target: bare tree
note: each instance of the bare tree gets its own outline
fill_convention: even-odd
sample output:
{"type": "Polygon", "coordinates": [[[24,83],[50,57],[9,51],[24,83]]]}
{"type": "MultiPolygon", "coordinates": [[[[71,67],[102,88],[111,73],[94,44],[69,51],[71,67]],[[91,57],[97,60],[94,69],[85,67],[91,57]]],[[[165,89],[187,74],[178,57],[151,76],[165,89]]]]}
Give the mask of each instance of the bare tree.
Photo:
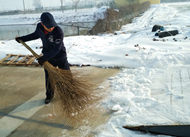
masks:
{"type": "Polygon", "coordinates": [[[78,5],[80,1],[81,0],[72,0],[75,11],[76,13],[77,11],[78,5]]]}
{"type": "Polygon", "coordinates": [[[34,6],[36,10],[43,10],[43,4],[42,6],[41,0],[33,0],[33,6],[34,6]]]}
{"type": "Polygon", "coordinates": [[[24,12],[24,14],[26,9],[25,8],[25,0],[23,0],[23,6],[24,12]]]}
{"type": "Polygon", "coordinates": [[[61,11],[64,12],[63,4],[63,0],[60,0],[61,4],[61,11]]]}

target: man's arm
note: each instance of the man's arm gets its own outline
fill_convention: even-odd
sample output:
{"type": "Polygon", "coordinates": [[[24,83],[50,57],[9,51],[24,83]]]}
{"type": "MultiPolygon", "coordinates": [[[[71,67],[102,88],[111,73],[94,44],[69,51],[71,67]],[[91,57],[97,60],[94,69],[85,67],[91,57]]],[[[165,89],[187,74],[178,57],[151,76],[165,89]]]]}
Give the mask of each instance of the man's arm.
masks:
{"type": "Polygon", "coordinates": [[[41,24],[38,24],[36,28],[35,32],[32,33],[25,36],[19,37],[14,38],[16,39],[16,41],[20,43],[19,40],[21,40],[25,42],[28,41],[38,39],[39,37],[37,30],[40,26],[39,25],[41,24]]]}

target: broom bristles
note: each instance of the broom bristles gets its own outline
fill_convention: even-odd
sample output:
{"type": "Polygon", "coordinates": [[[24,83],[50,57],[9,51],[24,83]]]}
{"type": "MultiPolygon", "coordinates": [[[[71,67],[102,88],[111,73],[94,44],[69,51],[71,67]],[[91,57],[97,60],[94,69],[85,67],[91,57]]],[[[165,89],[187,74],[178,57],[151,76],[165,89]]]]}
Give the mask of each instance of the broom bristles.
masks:
{"type": "MultiPolygon", "coordinates": [[[[57,68],[56,68],[46,61],[45,63],[44,61],[44,68],[48,71],[50,83],[52,89],[55,93],[55,96],[60,103],[60,107],[61,111],[65,114],[66,118],[74,122],[81,120],[87,115],[89,111],[93,110],[94,111],[92,107],[90,108],[90,105],[101,99],[99,98],[101,97],[95,96],[93,88],[94,86],[88,81],[84,81],[83,78],[78,77],[79,75],[74,73],[69,70],[65,70],[57,68]],[[89,108],[91,109],[87,112],[86,110],[89,109],[89,108]]],[[[33,51],[26,43],[21,40],[19,42],[23,44],[36,58],[37,58],[41,57],[33,51]]]]}
{"type": "Polygon", "coordinates": [[[85,80],[78,75],[78,73],[74,73],[69,70],[65,70],[57,68],[56,68],[49,63],[47,62],[44,63],[44,67],[48,72],[49,76],[50,84],[55,93],[55,98],[57,98],[60,106],[61,111],[63,112],[68,119],[77,119],[77,120],[81,119],[81,113],[83,115],[86,110],[90,108],[89,107],[100,99],[100,97],[96,96],[94,92],[94,85],[88,81],[85,80]]]}

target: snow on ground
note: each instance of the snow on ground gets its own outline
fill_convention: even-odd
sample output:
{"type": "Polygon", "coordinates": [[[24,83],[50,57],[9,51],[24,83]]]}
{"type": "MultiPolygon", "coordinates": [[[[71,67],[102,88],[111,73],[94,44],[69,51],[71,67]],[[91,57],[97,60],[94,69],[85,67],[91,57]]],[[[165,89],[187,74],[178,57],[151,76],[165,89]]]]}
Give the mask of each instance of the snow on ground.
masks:
{"type": "MultiPolygon", "coordinates": [[[[78,9],[77,12],[74,10],[65,10],[64,12],[60,11],[54,11],[50,12],[54,15],[54,17],[58,24],[59,23],[64,23],[81,22],[95,22],[99,19],[100,19],[104,18],[105,14],[105,10],[106,11],[108,7],[107,6],[103,6],[100,8],[92,8],[82,9],[78,9]]],[[[13,15],[8,15],[0,16],[0,25],[5,25],[22,24],[33,24],[37,23],[40,19],[40,17],[41,13],[34,13],[32,14],[23,14],[13,15]],[[11,16],[11,18],[9,17],[11,16]]]]}
{"type": "MultiPolygon", "coordinates": [[[[190,109],[189,111],[190,103],[188,98],[190,94],[188,90],[190,86],[190,33],[189,29],[190,25],[189,20],[190,20],[188,7],[190,6],[190,3],[179,3],[177,4],[168,4],[154,5],[146,12],[139,17],[135,18],[133,22],[130,24],[123,26],[121,30],[116,32],[116,34],[104,34],[96,36],[79,36],[67,37],[64,39],[65,45],[67,49],[69,62],[75,64],[89,64],[102,67],[121,67],[121,72],[117,75],[108,79],[111,86],[109,90],[109,94],[102,103],[103,107],[113,110],[113,113],[108,122],[95,129],[94,133],[97,133],[96,137],[117,137],[154,136],[128,130],[122,128],[122,126],[127,125],[161,124],[179,124],[190,123],[190,109]],[[164,25],[165,30],[171,30],[175,29],[179,30],[179,35],[159,39],[151,30],[154,24],[164,25]],[[153,41],[153,38],[157,39],[159,41],[153,41]]],[[[0,58],[4,57],[6,53],[25,54],[29,53],[24,47],[12,40],[10,41],[0,41],[0,58]]],[[[40,53],[40,49],[34,49],[38,46],[42,46],[40,40],[36,40],[28,43],[36,52],[40,53]]]]}

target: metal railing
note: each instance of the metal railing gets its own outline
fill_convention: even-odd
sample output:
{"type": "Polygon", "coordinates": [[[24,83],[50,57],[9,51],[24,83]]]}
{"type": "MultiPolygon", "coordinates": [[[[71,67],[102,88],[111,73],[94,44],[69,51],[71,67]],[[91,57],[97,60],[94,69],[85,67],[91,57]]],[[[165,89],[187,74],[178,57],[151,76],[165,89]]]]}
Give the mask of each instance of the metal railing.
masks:
{"type": "MultiPolygon", "coordinates": [[[[0,25],[0,40],[4,40],[13,39],[17,36],[20,36],[28,34],[34,32],[36,27],[36,23],[34,24],[14,24],[0,25]]],[[[58,25],[62,28],[65,35],[65,36],[80,35],[87,35],[89,30],[94,26],[96,22],[92,22],[93,21],[89,22],[74,22],[62,23],[58,23],[58,25]]]]}

